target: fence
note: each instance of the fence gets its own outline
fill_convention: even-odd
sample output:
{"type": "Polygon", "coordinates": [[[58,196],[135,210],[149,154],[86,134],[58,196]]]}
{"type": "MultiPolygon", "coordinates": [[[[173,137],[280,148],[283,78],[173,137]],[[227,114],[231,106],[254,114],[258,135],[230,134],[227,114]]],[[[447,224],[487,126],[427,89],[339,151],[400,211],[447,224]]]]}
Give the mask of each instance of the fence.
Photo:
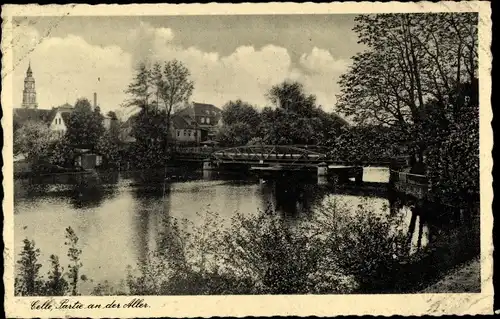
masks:
{"type": "Polygon", "coordinates": [[[390,170],[390,184],[398,191],[408,195],[411,195],[418,198],[422,198],[426,197],[429,191],[430,187],[430,183],[428,178],[426,175],[414,174],[406,172],[402,172],[398,171],[390,170]]]}

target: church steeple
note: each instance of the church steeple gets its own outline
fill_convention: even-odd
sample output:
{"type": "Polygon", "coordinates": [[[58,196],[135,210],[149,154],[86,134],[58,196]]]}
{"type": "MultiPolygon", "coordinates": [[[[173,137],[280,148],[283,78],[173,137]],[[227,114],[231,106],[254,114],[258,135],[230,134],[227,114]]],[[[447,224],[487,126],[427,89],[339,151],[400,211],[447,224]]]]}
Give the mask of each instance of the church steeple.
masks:
{"type": "Polygon", "coordinates": [[[33,77],[33,75],[31,67],[31,63],[29,63],[29,64],[24,82],[23,96],[23,100],[22,107],[25,108],[35,108],[35,110],[38,106],[36,101],[36,97],[35,80],[33,77]]]}
{"type": "Polygon", "coordinates": [[[27,71],[27,77],[32,77],[31,63],[29,60],[29,65],[27,71]]]}

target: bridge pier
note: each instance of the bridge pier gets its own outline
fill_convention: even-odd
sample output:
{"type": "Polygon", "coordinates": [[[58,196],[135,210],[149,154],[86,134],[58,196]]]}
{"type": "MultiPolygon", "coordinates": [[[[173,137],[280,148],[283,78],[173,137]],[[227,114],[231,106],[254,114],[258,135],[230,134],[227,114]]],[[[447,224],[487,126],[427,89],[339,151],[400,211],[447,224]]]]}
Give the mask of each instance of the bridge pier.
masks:
{"type": "Polygon", "coordinates": [[[203,171],[208,171],[213,170],[215,169],[215,165],[214,164],[211,160],[208,159],[203,161],[203,171]]]}
{"type": "Polygon", "coordinates": [[[319,185],[324,185],[328,184],[328,166],[326,163],[322,162],[323,163],[318,164],[317,169],[317,181],[319,185]]]}
{"type": "Polygon", "coordinates": [[[362,184],[363,180],[363,168],[361,167],[356,167],[354,174],[355,183],[359,185],[362,184]]]}

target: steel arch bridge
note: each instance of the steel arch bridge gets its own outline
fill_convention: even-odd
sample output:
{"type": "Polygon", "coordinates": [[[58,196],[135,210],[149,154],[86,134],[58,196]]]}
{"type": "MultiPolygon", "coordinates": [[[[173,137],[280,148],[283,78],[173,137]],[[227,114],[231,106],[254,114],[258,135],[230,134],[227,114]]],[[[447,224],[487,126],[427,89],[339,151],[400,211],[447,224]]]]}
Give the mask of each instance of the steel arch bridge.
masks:
{"type": "Polygon", "coordinates": [[[273,163],[287,165],[316,165],[321,162],[325,161],[327,157],[326,153],[316,151],[306,148],[282,145],[249,145],[216,150],[209,154],[208,158],[215,162],[222,163],[239,163],[243,164],[262,163],[273,163]]]}

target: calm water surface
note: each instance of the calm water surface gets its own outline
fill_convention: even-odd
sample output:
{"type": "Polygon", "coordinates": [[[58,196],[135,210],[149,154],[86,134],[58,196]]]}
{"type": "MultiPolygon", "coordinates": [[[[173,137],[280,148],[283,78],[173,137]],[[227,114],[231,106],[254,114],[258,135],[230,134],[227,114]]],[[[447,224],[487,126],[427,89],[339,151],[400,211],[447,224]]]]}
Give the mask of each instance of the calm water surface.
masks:
{"type": "MultiPolygon", "coordinates": [[[[271,207],[279,211],[292,222],[314,212],[314,208],[326,200],[335,199],[343,200],[354,209],[359,204],[365,201],[378,212],[388,214],[388,200],[382,196],[367,192],[360,194],[338,193],[317,184],[313,177],[309,182],[264,180],[247,176],[227,175],[206,172],[172,173],[170,182],[163,186],[163,172],[147,173],[122,173],[108,176],[109,180],[101,181],[97,190],[57,184],[53,181],[37,188],[24,181],[16,181],[15,202],[15,230],[16,256],[20,251],[24,237],[35,240],[36,246],[41,250],[42,274],[46,274],[49,255],[54,254],[59,256],[65,269],[67,265],[65,241],[65,228],[71,226],[79,237],[82,250],[83,273],[92,279],[94,283],[107,281],[116,286],[125,278],[127,266],[137,265],[152,247],[161,224],[161,218],[167,215],[179,218],[185,218],[196,224],[202,224],[204,219],[197,214],[209,211],[216,212],[227,221],[237,212],[251,213],[271,207]]],[[[388,182],[388,170],[383,168],[365,168],[363,180],[374,182],[388,182]]],[[[409,224],[410,214],[402,210],[407,216],[404,223],[409,224]]],[[[424,226],[423,246],[426,244],[426,230],[424,226]]],[[[228,221],[220,226],[227,227],[228,221]]]]}

